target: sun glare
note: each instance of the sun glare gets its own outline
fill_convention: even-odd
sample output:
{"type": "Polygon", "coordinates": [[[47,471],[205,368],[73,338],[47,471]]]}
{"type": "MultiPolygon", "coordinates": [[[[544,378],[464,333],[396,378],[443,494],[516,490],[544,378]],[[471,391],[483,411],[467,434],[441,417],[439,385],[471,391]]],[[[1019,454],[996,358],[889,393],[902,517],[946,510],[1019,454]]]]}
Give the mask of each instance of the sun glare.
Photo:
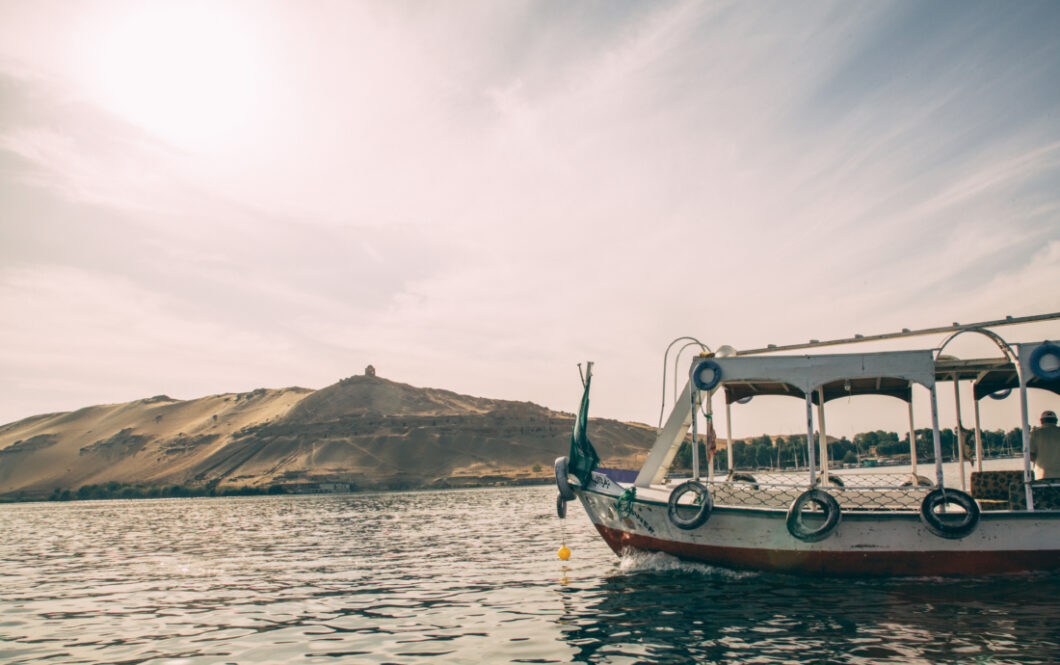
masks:
{"type": "Polygon", "coordinates": [[[165,6],[140,5],[110,23],[102,35],[95,53],[92,84],[102,104],[163,139],[189,150],[216,150],[231,142],[253,113],[260,74],[246,22],[224,12],[220,5],[184,3],[165,6]]]}

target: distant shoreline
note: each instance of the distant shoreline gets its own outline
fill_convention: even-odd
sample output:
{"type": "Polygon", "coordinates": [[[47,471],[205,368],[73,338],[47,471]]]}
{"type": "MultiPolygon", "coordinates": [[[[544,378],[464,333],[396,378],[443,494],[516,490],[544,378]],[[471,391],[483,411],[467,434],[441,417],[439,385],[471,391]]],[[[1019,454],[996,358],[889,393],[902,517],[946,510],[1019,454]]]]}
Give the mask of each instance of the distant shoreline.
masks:
{"type": "Polygon", "coordinates": [[[551,476],[526,478],[488,478],[477,482],[458,479],[449,479],[425,485],[412,485],[405,487],[356,487],[346,483],[319,483],[335,487],[331,489],[308,488],[303,484],[288,485],[276,484],[261,487],[253,486],[219,486],[215,487],[178,485],[145,485],[121,483],[108,483],[101,485],[87,485],[75,490],[56,488],[50,495],[32,494],[0,496],[0,504],[21,503],[57,503],[87,501],[160,499],[175,498],[219,498],[243,496],[310,495],[403,491],[427,491],[549,485],[555,481],[551,476]]]}

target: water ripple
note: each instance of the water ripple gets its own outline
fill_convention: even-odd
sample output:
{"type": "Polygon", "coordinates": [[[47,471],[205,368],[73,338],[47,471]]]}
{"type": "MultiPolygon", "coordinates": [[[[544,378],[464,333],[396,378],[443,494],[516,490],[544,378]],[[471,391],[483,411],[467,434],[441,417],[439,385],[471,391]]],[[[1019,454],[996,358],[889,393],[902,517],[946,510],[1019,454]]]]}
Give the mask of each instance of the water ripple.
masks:
{"type": "Polygon", "coordinates": [[[1042,663],[1060,659],[1055,623],[1060,613],[1060,576],[1011,577],[1000,580],[814,580],[734,571],[683,562],[663,554],[634,553],[615,558],[574,505],[566,522],[554,518],[554,488],[508,489],[320,496],[122,501],[0,505],[0,663],[328,663],[339,662],[681,663],[689,661],[739,663],[1042,663]],[[575,553],[569,562],[558,561],[555,553],[562,541],[575,553]]]}

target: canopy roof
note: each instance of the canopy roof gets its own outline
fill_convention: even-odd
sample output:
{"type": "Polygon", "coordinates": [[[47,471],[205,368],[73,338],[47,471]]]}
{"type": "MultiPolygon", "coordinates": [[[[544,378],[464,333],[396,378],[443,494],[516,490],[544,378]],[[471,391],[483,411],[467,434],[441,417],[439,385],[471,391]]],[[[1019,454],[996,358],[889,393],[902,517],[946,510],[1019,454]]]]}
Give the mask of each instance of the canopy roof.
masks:
{"type": "Polygon", "coordinates": [[[721,369],[721,379],[725,385],[727,401],[731,402],[747,396],[763,394],[786,395],[804,398],[807,393],[813,393],[814,401],[818,398],[816,391],[821,388],[827,400],[854,394],[886,394],[908,400],[911,393],[910,386],[913,382],[930,387],[935,382],[934,362],[931,350],[868,353],[785,356],[739,356],[714,359],[721,369]]]}
{"type": "MultiPolygon", "coordinates": [[[[893,396],[908,402],[912,396],[911,383],[904,379],[884,377],[830,381],[814,389],[811,398],[814,403],[819,403],[818,389],[823,390],[825,402],[844,397],[868,394],[893,396]]],[[[726,402],[731,403],[743,398],[758,395],[784,395],[805,398],[805,392],[789,384],[773,381],[742,381],[725,383],[726,402]]]]}
{"type": "MultiPolygon", "coordinates": [[[[938,381],[975,381],[974,396],[977,400],[1001,390],[1018,387],[1019,383],[1015,366],[1005,357],[965,360],[943,356],[936,363],[931,350],[876,353],[787,356],[739,356],[714,359],[721,368],[723,385],[727,404],[754,395],[785,395],[804,399],[807,391],[812,392],[812,402],[819,402],[819,391],[823,392],[824,402],[844,397],[869,394],[891,396],[910,402],[913,382],[929,387],[938,381]]],[[[1060,380],[1046,381],[1027,371],[1029,387],[1043,389],[1060,395],[1060,380]]]]}

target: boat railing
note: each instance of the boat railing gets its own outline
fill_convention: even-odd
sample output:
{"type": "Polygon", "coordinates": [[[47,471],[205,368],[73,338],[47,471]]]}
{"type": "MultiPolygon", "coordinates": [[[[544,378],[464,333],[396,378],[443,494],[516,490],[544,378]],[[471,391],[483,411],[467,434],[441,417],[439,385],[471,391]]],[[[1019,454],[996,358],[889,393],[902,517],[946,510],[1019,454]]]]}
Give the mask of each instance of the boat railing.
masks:
{"type": "MultiPolygon", "coordinates": [[[[910,482],[910,474],[866,474],[854,476],[838,476],[830,473],[830,482],[817,485],[835,499],[843,510],[856,511],[917,511],[926,494],[933,489],[933,485],[910,482]]],[[[744,479],[704,481],[709,487],[714,505],[721,507],[747,507],[770,508],[787,510],[796,499],[806,491],[807,487],[804,479],[793,474],[762,474],[753,476],[745,475],[744,479]]]]}
{"type": "MultiPolygon", "coordinates": [[[[830,470],[827,475],[827,479],[819,475],[818,484],[825,487],[866,488],[884,489],[913,486],[931,487],[935,484],[927,477],[909,472],[892,472],[846,473],[830,470]]],[[[765,484],[806,484],[805,470],[798,471],[736,471],[733,480],[746,482],[750,479],[765,484]]]]}

